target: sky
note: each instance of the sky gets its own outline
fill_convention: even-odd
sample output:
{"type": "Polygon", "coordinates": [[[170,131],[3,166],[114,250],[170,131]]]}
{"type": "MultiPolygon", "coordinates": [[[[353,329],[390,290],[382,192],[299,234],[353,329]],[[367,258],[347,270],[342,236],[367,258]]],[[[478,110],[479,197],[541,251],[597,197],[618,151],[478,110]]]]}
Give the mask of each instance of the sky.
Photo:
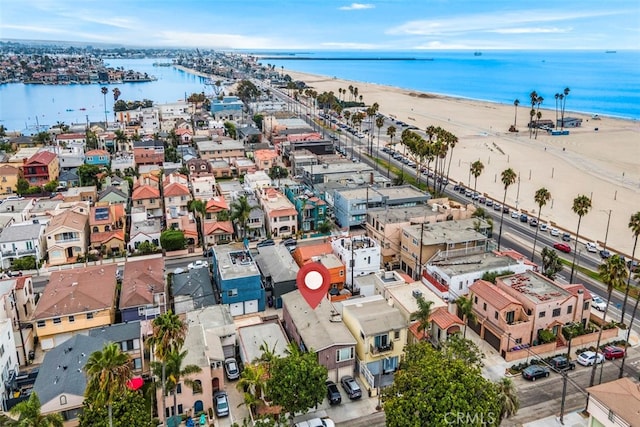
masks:
{"type": "Polygon", "coordinates": [[[252,50],[365,50],[512,49],[516,50],[547,49],[587,49],[591,50],[640,49],[640,0],[542,0],[536,1],[504,0],[393,0],[356,2],[331,0],[0,0],[0,40],[15,39],[103,43],[143,47],[171,47],[252,50]]]}

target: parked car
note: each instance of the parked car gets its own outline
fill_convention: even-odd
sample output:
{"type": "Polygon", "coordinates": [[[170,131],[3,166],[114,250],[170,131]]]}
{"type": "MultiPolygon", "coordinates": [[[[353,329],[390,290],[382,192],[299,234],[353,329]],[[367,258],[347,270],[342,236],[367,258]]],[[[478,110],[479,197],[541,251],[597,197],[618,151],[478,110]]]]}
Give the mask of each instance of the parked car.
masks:
{"type": "Polygon", "coordinates": [[[352,376],[343,376],[340,381],[343,388],[347,394],[349,398],[353,400],[360,399],[362,395],[362,391],[360,387],[356,381],[352,376]]]}
{"type": "Polygon", "coordinates": [[[487,200],[485,196],[479,196],[477,200],[478,200],[478,203],[483,204],[484,204],[488,201],[487,200]]]}
{"type": "Polygon", "coordinates": [[[571,235],[568,233],[563,233],[562,238],[563,242],[564,241],[570,242],[571,240],[571,235]]]}
{"type": "Polygon", "coordinates": [[[595,363],[599,364],[604,362],[604,357],[602,353],[596,353],[592,351],[585,351],[578,356],[577,361],[580,364],[584,366],[591,366],[595,363]]]}
{"type": "Polygon", "coordinates": [[[534,381],[539,378],[543,378],[548,377],[550,373],[548,369],[542,366],[538,365],[531,365],[524,369],[522,373],[523,378],[532,381],[534,381]]]}
{"type": "Polygon", "coordinates": [[[638,267],[638,261],[636,260],[630,260],[626,263],[631,272],[633,272],[637,271],[638,267]]]}
{"type": "Polygon", "coordinates": [[[535,218],[530,218],[529,223],[529,225],[533,227],[537,227],[538,225],[538,220],[535,218]]]}
{"type": "Polygon", "coordinates": [[[332,381],[328,380],[327,382],[326,380],[327,393],[327,397],[329,401],[330,405],[334,405],[342,403],[341,402],[341,395],[339,390],[336,384],[332,381]]]}
{"type": "Polygon", "coordinates": [[[592,299],[591,306],[599,311],[604,311],[606,308],[606,303],[600,296],[593,294],[592,295],[592,299]]]}
{"type": "Polygon", "coordinates": [[[554,249],[556,249],[562,252],[569,253],[571,252],[571,250],[570,246],[564,243],[563,243],[558,242],[553,245],[554,249]]]}
{"type": "Polygon", "coordinates": [[[545,223],[540,223],[539,226],[539,231],[544,232],[548,231],[548,225],[545,223]]]}
{"type": "Polygon", "coordinates": [[[215,412],[218,417],[225,417],[229,415],[229,401],[226,392],[222,391],[218,391],[214,393],[215,412]]]}
{"type": "Polygon", "coordinates": [[[520,213],[519,212],[514,210],[514,211],[511,212],[511,218],[516,219],[518,219],[520,217],[520,213]]]}
{"type": "Polygon", "coordinates": [[[587,242],[585,245],[587,251],[592,253],[596,253],[598,250],[598,248],[596,244],[592,242],[587,242]]]}
{"type": "Polygon", "coordinates": [[[559,231],[556,227],[550,229],[550,235],[555,237],[559,236],[559,231]]]}
{"type": "Polygon", "coordinates": [[[227,358],[224,362],[225,372],[228,380],[235,380],[239,379],[240,375],[240,370],[237,362],[235,358],[227,358]]]}
{"type": "Polygon", "coordinates": [[[275,242],[271,239],[267,239],[263,240],[258,243],[257,243],[256,247],[260,247],[273,246],[275,245],[275,242]]]}
{"type": "Polygon", "coordinates": [[[528,218],[529,219],[527,215],[525,214],[521,214],[519,218],[521,223],[522,222],[524,223],[528,222],[528,218]]]}
{"type": "Polygon", "coordinates": [[[493,205],[493,201],[489,199],[487,199],[486,202],[486,206],[488,207],[492,207],[493,205]]]}
{"type": "Polygon", "coordinates": [[[335,423],[329,418],[314,418],[309,420],[297,422],[293,427],[335,427],[335,423]]]}
{"type": "Polygon", "coordinates": [[[199,269],[208,267],[208,265],[207,261],[203,260],[197,260],[193,262],[188,264],[188,267],[187,265],[188,270],[199,269]]]}
{"type": "Polygon", "coordinates": [[[509,213],[510,211],[509,207],[507,206],[503,206],[502,209],[503,213],[509,213]]]}
{"type": "Polygon", "coordinates": [[[603,350],[603,354],[605,359],[610,360],[616,359],[623,358],[625,354],[625,350],[622,348],[615,346],[606,346],[603,350]]]}
{"type": "Polygon", "coordinates": [[[575,369],[575,362],[569,360],[564,356],[556,356],[550,360],[551,369],[557,372],[559,372],[567,370],[571,370],[575,369]]]}
{"type": "Polygon", "coordinates": [[[493,208],[496,211],[501,211],[502,209],[502,205],[498,203],[494,203],[493,208]]]}

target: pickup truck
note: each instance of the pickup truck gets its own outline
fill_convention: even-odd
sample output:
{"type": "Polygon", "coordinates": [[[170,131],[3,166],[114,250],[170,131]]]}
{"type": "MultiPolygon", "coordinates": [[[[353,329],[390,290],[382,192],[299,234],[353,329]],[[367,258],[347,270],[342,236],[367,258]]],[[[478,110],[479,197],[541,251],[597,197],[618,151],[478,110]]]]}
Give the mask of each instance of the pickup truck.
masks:
{"type": "Polygon", "coordinates": [[[571,370],[575,369],[575,362],[567,360],[566,356],[556,356],[550,360],[550,365],[553,370],[557,372],[563,372],[561,371],[571,370]]]}

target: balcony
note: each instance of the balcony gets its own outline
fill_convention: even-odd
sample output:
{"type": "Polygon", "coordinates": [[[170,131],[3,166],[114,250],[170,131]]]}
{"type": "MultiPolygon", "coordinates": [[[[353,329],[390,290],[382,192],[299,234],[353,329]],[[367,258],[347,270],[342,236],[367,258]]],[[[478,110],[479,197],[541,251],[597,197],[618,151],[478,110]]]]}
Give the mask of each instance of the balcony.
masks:
{"type": "Polygon", "coordinates": [[[379,345],[377,346],[373,344],[370,345],[370,353],[374,355],[376,355],[386,353],[393,351],[394,346],[393,342],[389,342],[389,343],[383,346],[379,345]]]}
{"type": "Polygon", "coordinates": [[[59,238],[61,239],[56,238],[55,241],[56,244],[63,244],[73,242],[79,242],[81,238],[77,237],[71,237],[69,238],[59,238]]]}
{"type": "Polygon", "coordinates": [[[5,257],[19,257],[24,256],[35,255],[37,250],[33,249],[18,249],[20,250],[16,250],[2,251],[2,256],[5,257]]]}

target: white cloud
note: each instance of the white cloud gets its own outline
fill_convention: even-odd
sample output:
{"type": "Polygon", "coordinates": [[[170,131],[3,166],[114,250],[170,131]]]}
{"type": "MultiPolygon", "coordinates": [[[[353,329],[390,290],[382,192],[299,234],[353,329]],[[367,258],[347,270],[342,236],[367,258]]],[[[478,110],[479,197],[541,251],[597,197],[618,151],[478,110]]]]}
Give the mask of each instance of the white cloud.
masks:
{"type": "Polygon", "coordinates": [[[371,9],[375,7],[373,4],[352,3],[351,5],[339,7],[339,10],[358,10],[371,9]]]}
{"type": "Polygon", "coordinates": [[[492,30],[488,31],[500,34],[531,34],[554,33],[567,33],[571,32],[573,28],[570,27],[566,28],[559,28],[555,27],[553,28],[531,27],[523,27],[519,28],[508,28],[492,30]]]}
{"type": "Polygon", "coordinates": [[[176,46],[205,47],[235,49],[269,49],[275,46],[282,46],[269,39],[258,37],[252,37],[234,34],[199,33],[170,31],[162,31],[157,34],[156,45],[176,46]]]}
{"type": "Polygon", "coordinates": [[[338,49],[381,49],[385,48],[384,46],[373,44],[364,43],[344,42],[326,42],[320,44],[324,47],[328,47],[338,49]]]}

